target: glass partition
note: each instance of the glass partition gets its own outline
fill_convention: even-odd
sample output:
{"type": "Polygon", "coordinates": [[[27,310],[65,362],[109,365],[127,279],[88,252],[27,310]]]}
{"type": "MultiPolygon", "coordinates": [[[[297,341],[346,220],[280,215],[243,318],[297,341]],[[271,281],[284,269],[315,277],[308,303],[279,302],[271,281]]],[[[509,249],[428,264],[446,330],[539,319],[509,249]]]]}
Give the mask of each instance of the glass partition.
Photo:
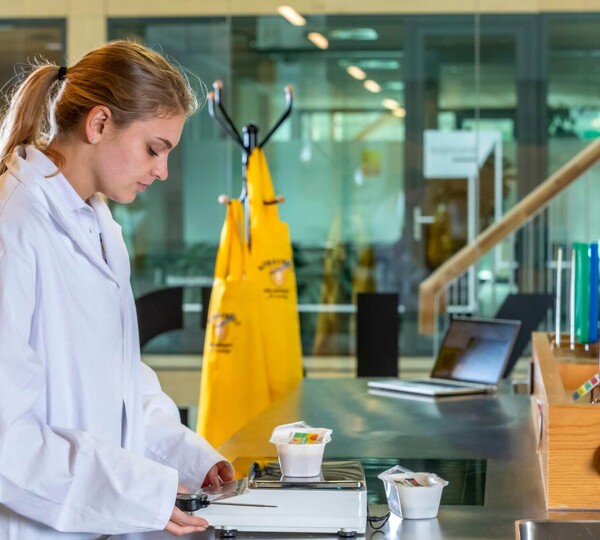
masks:
{"type": "MultiPolygon", "coordinates": [[[[304,354],[347,355],[353,353],[353,305],[357,291],[394,290],[404,285],[397,272],[397,250],[403,234],[405,209],[403,184],[404,126],[402,51],[402,18],[312,17],[310,25],[328,36],[330,47],[323,51],[307,40],[307,30],[293,27],[279,16],[177,21],[111,21],[111,37],[134,37],[162,50],[190,70],[193,81],[199,76],[209,87],[215,79],[223,80],[225,106],[238,127],[254,122],[263,136],[284,109],[284,86],[294,86],[294,111],[265,148],[277,193],[284,195],[287,201],[279,207],[281,218],[289,223],[294,246],[304,354]]],[[[220,132],[205,110],[191,119],[170,167],[171,180],[140,196],[134,205],[114,208],[134,256],[134,288],[136,293],[180,283],[198,286],[209,285],[224,209],[216,201],[220,193],[236,197],[241,188],[241,152],[220,132]]],[[[190,289],[188,301],[192,307],[200,297],[190,289]]],[[[198,348],[198,338],[188,343],[190,352],[198,348]]],[[[174,346],[173,338],[162,347],[165,352],[174,346]]],[[[197,323],[190,313],[190,328],[197,323]]],[[[159,337],[153,347],[160,350],[159,337]]]]}
{"type": "MultiPolygon", "coordinates": [[[[467,15],[433,16],[310,16],[305,27],[296,27],[277,16],[182,19],[122,19],[109,21],[110,37],[139,39],[167,54],[189,70],[190,79],[199,88],[221,79],[225,106],[238,127],[255,122],[263,136],[285,108],[284,86],[292,84],[295,97],[293,113],[265,147],[276,191],[286,197],[279,214],[290,224],[298,284],[304,356],[353,356],[355,293],[359,291],[400,293],[401,356],[432,355],[434,340],[417,332],[418,284],[541,182],[597,134],[595,96],[596,15],[467,15]],[[327,39],[317,47],[308,37],[315,32],[327,39]]],[[[169,182],[156,185],[132,205],[114,208],[132,255],[135,295],[166,286],[186,284],[187,332],[150,343],[147,351],[200,352],[203,341],[199,329],[200,287],[210,285],[224,208],[217,203],[217,195],[237,196],[241,189],[241,155],[239,149],[218,129],[205,108],[188,122],[181,144],[172,157],[169,182]]],[[[553,275],[547,264],[555,245],[567,236],[594,235],[593,217],[570,224],[561,201],[480,261],[444,299],[454,314],[492,314],[500,299],[513,291],[533,292],[551,290],[553,275]]],[[[593,181],[583,196],[593,198],[593,181]]]]}

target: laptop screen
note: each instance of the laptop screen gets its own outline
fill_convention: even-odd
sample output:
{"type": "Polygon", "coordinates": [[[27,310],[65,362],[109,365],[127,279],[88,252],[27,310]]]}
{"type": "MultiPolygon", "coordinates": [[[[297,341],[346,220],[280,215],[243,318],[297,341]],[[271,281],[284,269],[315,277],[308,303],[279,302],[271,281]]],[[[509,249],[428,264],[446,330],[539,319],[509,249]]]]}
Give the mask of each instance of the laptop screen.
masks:
{"type": "Polygon", "coordinates": [[[440,349],[431,376],[437,378],[467,381],[494,385],[498,383],[503,373],[518,333],[520,325],[519,321],[495,319],[455,318],[451,320],[440,349]]]}

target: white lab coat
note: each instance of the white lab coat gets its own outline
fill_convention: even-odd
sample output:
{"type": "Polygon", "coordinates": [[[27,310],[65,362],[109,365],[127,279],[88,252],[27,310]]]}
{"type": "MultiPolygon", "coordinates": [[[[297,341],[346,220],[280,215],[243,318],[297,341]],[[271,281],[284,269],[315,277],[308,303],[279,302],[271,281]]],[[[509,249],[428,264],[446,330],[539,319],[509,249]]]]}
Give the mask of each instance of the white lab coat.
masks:
{"type": "Polygon", "coordinates": [[[52,177],[57,168],[43,153],[30,146],[18,149],[9,161],[9,171],[0,178],[0,540],[97,539],[106,535],[163,529],[170,517],[178,482],[197,488],[211,466],[224,459],[206,441],[179,423],[177,407],[161,390],[155,374],[141,362],[135,306],[130,284],[130,264],[120,229],[105,203],[95,196],[90,201],[99,219],[108,266],[61,198],[52,177]]]}

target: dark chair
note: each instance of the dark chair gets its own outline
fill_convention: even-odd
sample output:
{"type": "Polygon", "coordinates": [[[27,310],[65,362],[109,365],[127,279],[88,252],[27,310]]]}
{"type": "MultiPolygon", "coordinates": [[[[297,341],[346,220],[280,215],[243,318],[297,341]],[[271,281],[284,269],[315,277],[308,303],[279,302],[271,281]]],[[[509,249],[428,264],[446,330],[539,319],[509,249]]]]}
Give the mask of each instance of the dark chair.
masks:
{"type": "Polygon", "coordinates": [[[398,310],[399,298],[398,293],[358,293],[357,298],[356,337],[357,377],[398,377],[398,365],[399,347],[398,343],[400,323],[398,310]]]}
{"type": "MultiPolygon", "coordinates": [[[[153,338],[163,333],[184,328],[183,307],[183,287],[172,287],[149,292],[139,297],[135,300],[138,321],[140,345],[141,349],[153,338]]],[[[188,425],[188,410],[180,408],[179,410],[182,423],[188,425]]]]}
{"type": "Polygon", "coordinates": [[[509,376],[517,361],[523,354],[530,342],[532,332],[536,331],[543,320],[547,317],[548,311],[553,305],[553,295],[549,293],[518,293],[514,294],[509,294],[495,316],[495,318],[502,319],[509,319],[521,321],[521,327],[503,376],[505,378],[509,376]]]}
{"type": "Polygon", "coordinates": [[[174,287],[154,291],[144,294],[135,300],[139,327],[140,347],[141,349],[154,337],[165,332],[178,329],[182,329],[184,325],[182,308],[183,302],[183,287],[174,287]]]}

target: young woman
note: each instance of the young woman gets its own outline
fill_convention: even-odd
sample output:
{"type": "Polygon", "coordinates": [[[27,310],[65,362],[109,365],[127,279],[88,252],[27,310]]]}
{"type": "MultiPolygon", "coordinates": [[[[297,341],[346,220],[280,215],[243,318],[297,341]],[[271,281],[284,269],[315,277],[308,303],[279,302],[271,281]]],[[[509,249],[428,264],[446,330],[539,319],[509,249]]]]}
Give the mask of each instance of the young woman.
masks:
{"type": "Polygon", "coordinates": [[[129,260],[120,230],[99,194],[121,203],[129,203],[156,180],[166,180],[168,154],[178,144],[186,118],[196,110],[197,102],[184,75],[158,54],[141,45],[117,40],[89,53],[70,68],[40,64],[14,92],[0,129],[0,372],[0,538],[6,540],[95,539],[110,535],[164,529],[176,536],[206,529],[207,521],[185,514],[174,506],[176,492],[233,479],[233,468],[203,439],[180,424],[176,405],[162,392],[155,374],[140,361],[137,321],[131,286],[129,260]]]}

